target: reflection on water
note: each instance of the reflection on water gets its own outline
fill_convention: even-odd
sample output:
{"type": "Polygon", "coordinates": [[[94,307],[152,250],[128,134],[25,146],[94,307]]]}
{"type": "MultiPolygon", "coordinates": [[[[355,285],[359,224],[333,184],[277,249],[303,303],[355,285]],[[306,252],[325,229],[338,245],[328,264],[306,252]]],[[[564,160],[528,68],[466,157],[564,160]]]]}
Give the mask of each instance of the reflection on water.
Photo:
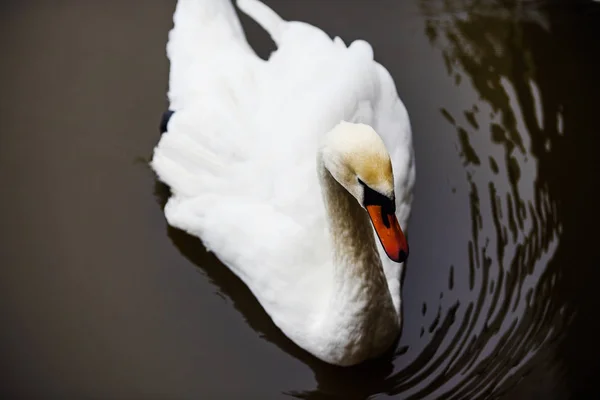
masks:
{"type": "MultiPolygon", "coordinates": [[[[448,133],[455,132],[456,155],[462,161],[470,208],[470,235],[463,243],[466,263],[450,262],[447,289],[440,297],[420,299],[421,315],[430,317],[431,323],[420,328],[416,343],[403,336],[397,348],[381,359],[357,367],[343,369],[324,364],[293,345],[273,324],[246,287],[210,255],[202,253],[200,241],[169,227],[169,236],[184,255],[201,267],[223,294],[230,298],[252,327],[265,338],[312,368],[319,386],[314,391],[292,390],[286,394],[299,398],[325,398],[341,393],[347,398],[363,398],[373,394],[402,395],[402,398],[446,398],[457,399],[486,397],[503,394],[526,376],[539,359],[552,352],[573,318],[573,309],[557,294],[557,282],[569,280],[557,255],[565,234],[565,187],[559,183],[557,170],[569,124],[568,107],[556,93],[552,79],[540,64],[554,41],[552,15],[537,2],[490,2],[466,1],[453,3],[421,0],[420,8],[425,20],[424,31],[433,47],[442,54],[449,79],[455,84],[457,93],[473,93],[477,95],[468,107],[460,109],[453,103],[440,104],[440,118],[447,120],[448,133]]],[[[167,195],[159,183],[156,193],[163,203],[167,195]]]]}
{"type": "Polygon", "coordinates": [[[523,38],[527,29],[545,36],[547,22],[537,9],[523,10],[521,1],[501,8],[490,3],[471,12],[467,2],[452,9],[436,10],[431,6],[433,2],[422,1],[422,10],[426,18],[426,33],[434,46],[442,51],[448,74],[458,86],[470,85],[480,97],[470,107],[462,110],[451,109],[452,104],[443,104],[440,112],[457,133],[456,142],[469,186],[472,236],[466,245],[469,264],[451,269],[450,281],[465,283],[456,306],[448,311],[444,320],[449,322],[438,330],[440,335],[451,337],[450,341],[430,342],[423,354],[427,354],[390,378],[390,392],[416,396],[444,394],[450,398],[471,398],[484,394],[497,393],[500,387],[520,378],[519,371],[536,353],[538,349],[557,337],[568,319],[560,303],[554,301],[552,290],[560,271],[550,265],[561,236],[560,215],[544,174],[540,173],[541,152],[558,151],[552,146],[554,137],[564,134],[561,122],[561,103],[548,103],[539,87],[531,50],[523,38]]]}

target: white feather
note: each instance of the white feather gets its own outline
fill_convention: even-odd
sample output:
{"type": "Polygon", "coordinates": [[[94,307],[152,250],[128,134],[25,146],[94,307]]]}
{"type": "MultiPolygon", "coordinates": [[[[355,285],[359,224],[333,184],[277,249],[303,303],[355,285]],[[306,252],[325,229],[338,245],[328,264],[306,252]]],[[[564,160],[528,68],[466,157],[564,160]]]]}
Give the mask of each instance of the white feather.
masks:
{"type": "MultiPolygon", "coordinates": [[[[352,331],[351,321],[331,314],[332,293],[336,278],[332,270],[332,249],[316,165],[316,156],[323,136],[341,121],[358,122],[372,126],[383,140],[392,160],[397,202],[397,216],[404,229],[408,220],[415,176],[410,124],[406,110],[399,98],[392,78],[385,68],[373,60],[373,50],[367,42],[355,41],[348,48],[340,38],[332,40],[321,30],[307,23],[283,21],[275,12],[256,0],[238,0],[239,7],[267,30],[278,46],[267,61],[260,60],[250,48],[229,0],[179,0],[174,16],[174,27],[169,36],[167,52],[171,65],[169,84],[170,108],[175,111],[155,151],[151,165],[160,179],[173,189],[165,211],[168,223],[201,238],[205,246],[245,282],[277,325],[300,346],[328,362],[347,365],[375,355],[375,351],[347,352],[339,347],[349,346],[339,333],[352,331]]],[[[391,262],[377,241],[389,292],[380,294],[392,298],[397,321],[400,315],[400,297],[399,278],[402,265],[391,262]]],[[[345,307],[360,307],[349,300],[345,307]]],[[[364,346],[373,346],[366,337],[364,346]]]]}

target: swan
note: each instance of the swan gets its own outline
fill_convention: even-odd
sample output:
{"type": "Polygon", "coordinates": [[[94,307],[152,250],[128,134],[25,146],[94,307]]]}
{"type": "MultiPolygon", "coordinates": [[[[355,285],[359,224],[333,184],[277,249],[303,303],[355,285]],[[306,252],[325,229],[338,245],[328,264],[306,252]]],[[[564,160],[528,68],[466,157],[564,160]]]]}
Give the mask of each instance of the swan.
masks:
{"type": "Polygon", "coordinates": [[[236,5],[269,33],[277,48],[266,61],[258,57],[249,46],[231,0],[178,0],[166,48],[170,66],[168,97],[170,107],[162,122],[162,134],[155,147],[150,164],[158,179],[170,187],[170,196],[163,210],[168,224],[200,238],[204,246],[245,283],[274,322],[286,336],[309,353],[330,364],[348,367],[376,357],[389,350],[401,332],[401,299],[400,276],[409,251],[405,233],[411,207],[415,177],[414,155],[409,117],[388,71],[374,60],[371,45],[359,39],[348,46],[338,37],[332,39],[318,28],[304,22],[286,21],[259,0],[238,0],[236,5]]]}

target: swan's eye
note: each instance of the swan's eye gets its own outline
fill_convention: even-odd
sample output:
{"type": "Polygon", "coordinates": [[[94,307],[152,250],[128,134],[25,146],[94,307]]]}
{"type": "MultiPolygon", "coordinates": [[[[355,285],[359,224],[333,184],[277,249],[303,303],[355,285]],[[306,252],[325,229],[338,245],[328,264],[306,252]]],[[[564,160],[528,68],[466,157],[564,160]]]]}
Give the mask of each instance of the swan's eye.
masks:
{"type": "Polygon", "coordinates": [[[363,206],[366,207],[370,205],[374,205],[382,207],[382,211],[388,214],[394,214],[396,210],[395,199],[382,194],[378,192],[370,187],[359,178],[357,178],[359,183],[363,186],[364,192],[363,206]]]}

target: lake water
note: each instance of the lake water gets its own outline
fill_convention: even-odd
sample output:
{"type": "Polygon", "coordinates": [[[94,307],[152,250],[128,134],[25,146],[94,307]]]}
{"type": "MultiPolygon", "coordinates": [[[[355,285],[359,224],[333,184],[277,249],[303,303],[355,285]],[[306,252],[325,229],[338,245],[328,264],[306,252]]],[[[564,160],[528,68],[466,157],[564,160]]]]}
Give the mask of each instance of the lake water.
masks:
{"type": "MultiPolygon", "coordinates": [[[[581,1],[265,1],[287,19],[305,20],[346,41],[362,38],[373,44],[376,58],[389,69],[411,117],[417,161],[417,184],[408,237],[412,249],[403,284],[404,327],[397,348],[381,359],[348,370],[327,365],[300,350],[280,333],[246,288],[195,239],[166,225],[162,209],[168,190],[157,182],[146,164],[159,137],[158,124],[166,105],[168,65],[164,50],[175,1],[12,1],[2,2],[0,41],[3,45],[0,147],[1,216],[0,233],[0,342],[3,398],[193,399],[249,398],[364,399],[595,398],[600,358],[598,316],[600,270],[596,256],[599,222],[597,162],[600,74],[600,3],[581,1]]],[[[272,47],[266,35],[246,17],[242,21],[252,44],[264,58],[272,47]]]]}

